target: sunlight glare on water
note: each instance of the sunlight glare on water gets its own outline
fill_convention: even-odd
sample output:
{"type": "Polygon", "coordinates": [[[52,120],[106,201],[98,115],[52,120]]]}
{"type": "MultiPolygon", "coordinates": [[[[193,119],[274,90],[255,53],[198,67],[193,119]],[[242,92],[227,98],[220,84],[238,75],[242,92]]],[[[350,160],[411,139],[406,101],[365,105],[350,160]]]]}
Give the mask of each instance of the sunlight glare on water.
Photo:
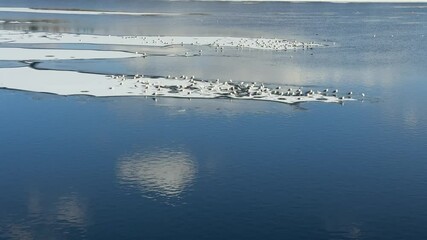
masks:
{"type": "Polygon", "coordinates": [[[182,151],[178,150],[169,149],[157,149],[147,152],[139,153],[135,153],[129,156],[124,156],[118,160],[117,175],[120,183],[126,187],[130,187],[135,189],[141,191],[144,196],[157,198],[156,196],[168,198],[176,198],[181,196],[179,195],[192,185],[197,173],[197,169],[194,161],[190,155],[182,151]]]}

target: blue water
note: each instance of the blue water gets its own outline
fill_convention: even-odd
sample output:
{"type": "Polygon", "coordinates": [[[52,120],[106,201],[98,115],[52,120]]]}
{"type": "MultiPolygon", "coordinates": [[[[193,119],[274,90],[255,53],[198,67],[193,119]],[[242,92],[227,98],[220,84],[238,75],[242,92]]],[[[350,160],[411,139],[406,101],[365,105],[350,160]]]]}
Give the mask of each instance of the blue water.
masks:
{"type": "MultiPolygon", "coordinates": [[[[168,99],[162,97],[156,102],[149,98],[97,98],[81,96],[69,97],[0,89],[0,239],[427,239],[427,113],[426,109],[427,69],[427,4],[389,4],[235,3],[169,2],[69,1],[57,2],[47,1],[0,1],[0,5],[138,11],[201,13],[205,15],[175,17],[73,16],[38,14],[0,13],[0,20],[41,20],[32,24],[0,24],[1,29],[57,31],[101,34],[259,36],[282,37],[321,42],[330,46],[306,52],[227,51],[220,53],[204,49],[204,56],[191,58],[152,56],[144,59],[67,61],[52,61],[39,64],[46,68],[96,72],[101,73],[141,73],[149,75],[187,74],[209,79],[216,78],[334,88],[367,93],[365,100],[343,104],[308,103],[296,105],[246,101],[168,99]]],[[[21,66],[17,63],[0,61],[0,67],[21,66]]],[[[117,49],[134,50],[130,47],[116,45],[117,49]]],[[[108,48],[104,46],[84,46],[90,49],[108,48]]]]}

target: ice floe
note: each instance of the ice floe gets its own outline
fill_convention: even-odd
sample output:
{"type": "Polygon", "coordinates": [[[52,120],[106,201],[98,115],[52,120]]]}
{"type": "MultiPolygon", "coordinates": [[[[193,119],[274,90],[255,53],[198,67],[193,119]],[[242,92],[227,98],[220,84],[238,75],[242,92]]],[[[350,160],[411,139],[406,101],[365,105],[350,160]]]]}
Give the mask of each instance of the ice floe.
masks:
{"type": "Polygon", "coordinates": [[[24,13],[28,13],[51,14],[56,14],[79,15],[114,15],[137,16],[176,16],[187,15],[187,13],[162,12],[154,13],[156,12],[134,12],[112,11],[94,11],[88,10],[54,9],[33,8],[5,7],[0,7],[0,12],[7,12],[24,13]]]}
{"type": "Polygon", "coordinates": [[[15,21],[0,20],[0,24],[30,24],[33,22],[29,21],[17,21],[13,20],[15,21]]]}
{"type": "Polygon", "coordinates": [[[181,36],[113,36],[77,34],[63,33],[33,32],[20,31],[0,30],[0,42],[35,44],[62,43],[65,44],[82,44],[80,43],[91,44],[118,45],[145,46],[158,46],[156,47],[175,45],[185,45],[208,46],[221,50],[227,47],[232,47],[242,49],[247,48],[252,49],[285,51],[289,49],[311,49],[322,45],[312,42],[304,42],[275,38],[263,38],[217,37],[203,37],[181,36]]]}
{"type": "Polygon", "coordinates": [[[299,88],[295,89],[280,87],[269,87],[261,83],[250,82],[252,83],[214,80],[206,80],[198,79],[192,76],[179,76],[151,77],[140,75],[113,75],[107,76],[103,75],[68,71],[44,70],[40,70],[29,67],[23,67],[19,68],[0,68],[0,75],[5,77],[0,78],[0,88],[23,90],[27,91],[53,93],[60,95],[79,95],[104,96],[143,96],[156,98],[161,97],[190,98],[204,98],[208,99],[217,98],[222,98],[248,100],[255,100],[277,102],[290,104],[302,102],[324,102],[337,103],[354,100],[351,93],[339,96],[337,92],[329,92],[327,89],[323,90],[316,90],[299,88]]]}

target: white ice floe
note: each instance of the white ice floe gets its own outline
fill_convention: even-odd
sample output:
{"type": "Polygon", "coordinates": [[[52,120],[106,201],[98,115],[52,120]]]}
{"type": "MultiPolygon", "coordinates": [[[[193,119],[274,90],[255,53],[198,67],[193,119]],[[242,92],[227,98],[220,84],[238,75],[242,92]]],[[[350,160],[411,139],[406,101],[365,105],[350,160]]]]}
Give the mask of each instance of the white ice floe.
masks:
{"type": "Polygon", "coordinates": [[[117,51],[107,51],[85,50],[75,50],[53,49],[38,49],[16,48],[0,48],[0,60],[11,60],[15,61],[32,60],[53,60],[76,59],[110,59],[139,57],[143,57],[143,54],[133,53],[117,51]]]}
{"type": "Polygon", "coordinates": [[[197,79],[188,76],[170,77],[171,76],[155,78],[138,75],[132,76],[108,76],[68,71],[43,70],[39,70],[28,67],[22,67],[20,68],[0,68],[0,88],[4,88],[37,92],[43,92],[64,95],[118,96],[147,96],[156,98],[158,97],[195,98],[223,98],[249,100],[256,100],[278,102],[291,104],[301,102],[328,102],[337,103],[352,100],[351,95],[340,97],[334,94],[329,94],[325,91],[304,90],[300,88],[296,89],[283,89],[279,87],[271,89],[262,84],[241,82],[237,83],[230,81],[222,82],[218,80],[210,81],[197,79]]]}
{"type": "Polygon", "coordinates": [[[29,21],[22,21],[24,22],[20,21],[10,21],[0,20],[0,24],[5,24],[3,23],[12,24],[30,24],[33,22],[29,21]]]}
{"type": "Polygon", "coordinates": [[[164,13],[158,12],[159,13],[151,12],[150,13],[144,12],[134,12],[112,11],[102,11],[80,10],[68,10],[64,9],[60,10],[54,9],[46,9],[32,8],[4,7],[0,7],[0,12],[7,12],[24,13],[28,13],[51,14],[56,14],[79,15],[114,15],[137,16],[177,16],[184,15],[184,13],[174,13],[162,12],[164,13]]]}
{"type": "Polygon", "coordinates": [[[300,49],[309,49],[322,45],[312,42],[307,42],[293,41],[275,38],[250,38],[228,37],[203,37],[181,36],[111,36],[62,33],[34,32],[0,30],[0,42],[35,44],[55,43],[72,44],[77,44],[81,43],[90,44],[121,45],[144,46],[154,46],[185,45],[208,46],[214,47],[218,50],[223,50],[224,47],[245,48],[265,50],[277,50],[300,49]]]}

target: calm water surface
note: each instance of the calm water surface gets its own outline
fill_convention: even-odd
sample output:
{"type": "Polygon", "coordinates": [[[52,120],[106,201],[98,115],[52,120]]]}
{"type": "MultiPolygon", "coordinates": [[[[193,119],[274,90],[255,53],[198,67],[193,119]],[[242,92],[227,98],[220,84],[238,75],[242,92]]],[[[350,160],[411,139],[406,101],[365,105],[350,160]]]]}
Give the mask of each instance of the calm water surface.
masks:
{"type": "MultiPolygon", "coordinates": [[[[321,42],[330,46],[305,52],[276,52],[226,49],[223,53],[206,48],[202,57],[165,57],[164,54],[198,50],[187,47],[171,49],[149,48],[144,50],[155,55],[144,59],[48,61],[41,64],[44,68],[85,71],[107,74],[118,73],[157,75],[195,75],[207,79],[220,78],[310,87],[335,88],[367,94],[365,100],[344,104],[312,104],[289,105],[247,101],[160,99],[156,102],[148,98],[97,98],[81,96],[67,97],[0,89],[0,239],[425,239],[427,216],[427,78],[427,4],[334,4],[158,2],[78,1],[46,1],[0,1],[0,6],[23,6],[154,12],[177,12],[190,14],[177,17],[85,16],[15,13],[0,12],[0,29],[30,30],[100,34],[240,36],[265,36],[321,42]],[[12,20],[28,20],[34,23],[11,24],[12,20]]],[[[136,51],[136,47],[87,45],[88,49],[115,49],[136,51]]],[[[20,66],[21,63],[2,61],[0,67],[20,66]]],[[[75,44],[55,47],[76,48],[75,44]]]]}

